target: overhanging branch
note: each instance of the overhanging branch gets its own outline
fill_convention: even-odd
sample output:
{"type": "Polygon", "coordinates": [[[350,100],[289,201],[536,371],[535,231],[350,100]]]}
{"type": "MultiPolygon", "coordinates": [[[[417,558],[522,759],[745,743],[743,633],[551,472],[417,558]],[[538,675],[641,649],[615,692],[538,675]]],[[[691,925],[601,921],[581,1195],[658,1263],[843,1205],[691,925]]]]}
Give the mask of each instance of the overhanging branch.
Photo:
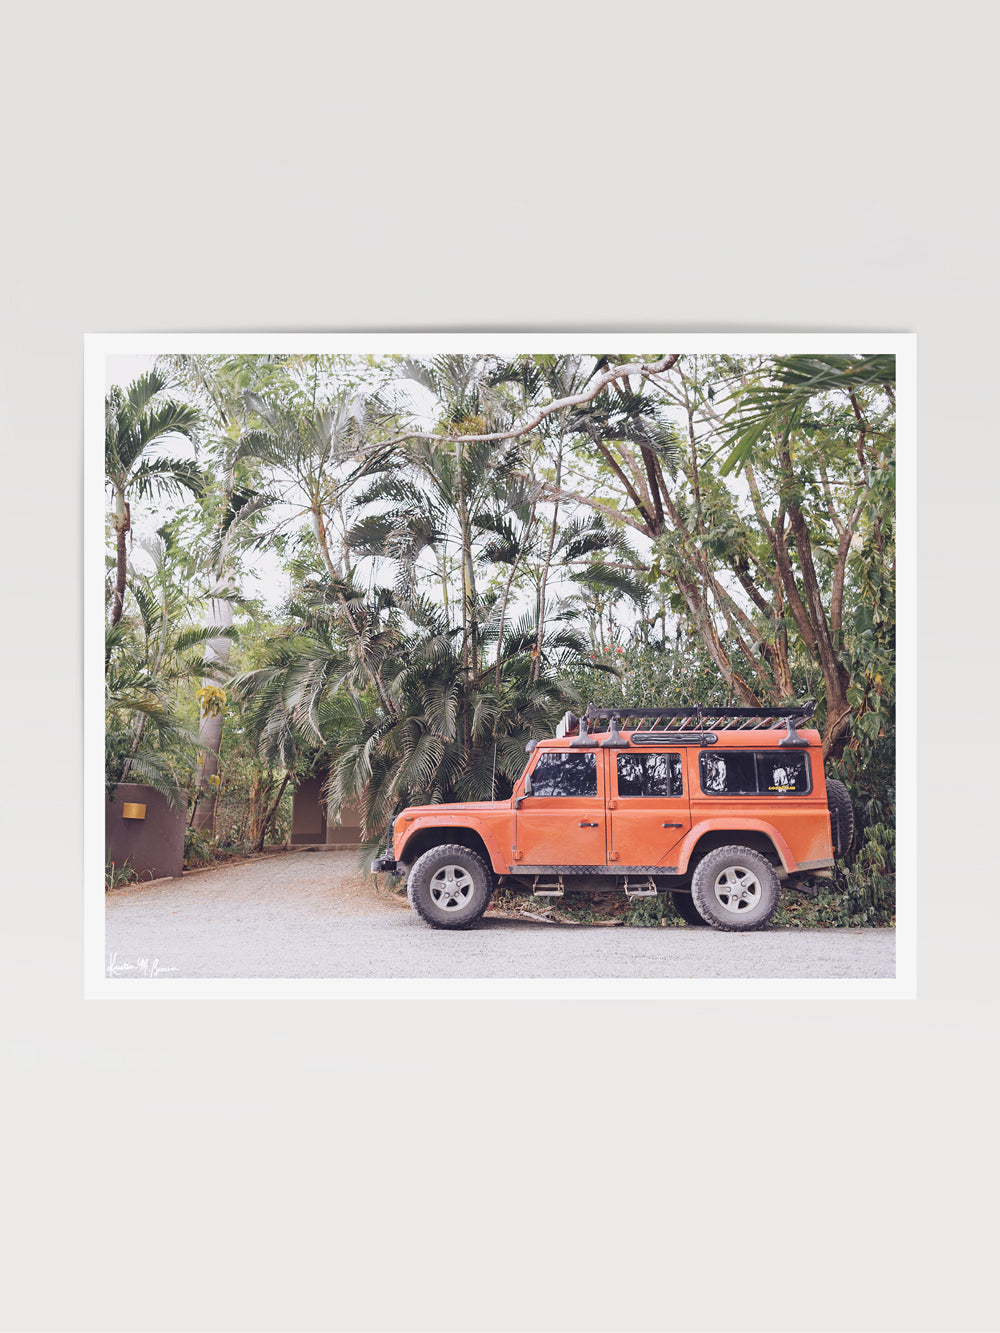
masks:
{"type": "Polygon", "coordinates": [[[596,378],[585,391],[556,400],[544,406],[526,423],[506,431],[478,434],[450,435],[407,430],[384,443],[383,448],[410,439],[417,439],[445,443],[464,443],[498,441],[518,438],[529,433],[554,413],[573,407],[581,406],[597,397],[603,389],[613,382],[638,374],[657,374],[669,370],[679,359],[680,354],[675,352],[651,363],[628,363],[609,369],[596,378]]]}

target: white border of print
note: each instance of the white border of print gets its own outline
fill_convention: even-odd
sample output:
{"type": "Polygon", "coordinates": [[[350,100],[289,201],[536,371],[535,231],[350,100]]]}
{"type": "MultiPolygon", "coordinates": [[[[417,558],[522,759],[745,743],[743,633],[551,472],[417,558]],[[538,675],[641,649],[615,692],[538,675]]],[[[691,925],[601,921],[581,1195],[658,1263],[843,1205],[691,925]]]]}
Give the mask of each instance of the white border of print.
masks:
{"type": "Polygon", "coordinates": [[[84,597],[84,859],[84,990],[86,998],[126,1000],[203,999],[622,999],[912,999],[916,997],[916,347],[912,334],[614,334],[614,344],[639,349],[662,345],[692,353],[883,352],[897,356],[898,465],[897,516],[898,583],[897,650],[897,885],[896,978],[876,980],[545,979],[323,979],[166,979],[160,984],[126,984],[105,975],[103,866],[104,844],[102,661],[104,521],[102,456],[106,356],[190,352],[343,352],[427,354],[446,351],[589,352],[608,334],[402,333],[356,334],[88,334],[85,353],[84,597]]]}

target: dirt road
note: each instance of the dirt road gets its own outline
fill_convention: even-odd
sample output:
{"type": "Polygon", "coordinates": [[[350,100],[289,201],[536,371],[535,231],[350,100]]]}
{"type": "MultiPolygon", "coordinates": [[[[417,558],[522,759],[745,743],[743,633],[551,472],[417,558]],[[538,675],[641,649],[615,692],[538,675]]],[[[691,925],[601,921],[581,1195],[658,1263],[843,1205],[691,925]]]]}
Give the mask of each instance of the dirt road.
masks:
{"type": "Polygon", "coordinates": [[[157,884],[115,889],[106,895],[106,954],[108,975],[123,979],[220,978],[414,978],[418,977],[645,978],[881,978],[896,975],[893,930],[818,930],[784,929],[737,934],[694,928],[591,927],[489,917],[473,931],[439,931],[424,926],[404,900],[386,889],[377,889],[357,871],[355,852],[300,852],[268,857],[157,884]]]}

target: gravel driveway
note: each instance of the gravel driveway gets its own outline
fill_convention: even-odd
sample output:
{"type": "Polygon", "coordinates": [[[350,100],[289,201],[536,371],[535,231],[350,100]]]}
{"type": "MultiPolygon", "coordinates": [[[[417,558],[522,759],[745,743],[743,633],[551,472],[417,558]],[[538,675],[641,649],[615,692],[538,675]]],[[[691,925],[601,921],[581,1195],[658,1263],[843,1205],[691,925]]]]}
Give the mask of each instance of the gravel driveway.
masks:
{"type": "Polygon", "coordinates": [[[737,934],[687,927],[655,928],[547,924],[489,916],[473,931],[440,931],[425,926],[403,900],[387,889],[378,890],[357,870],[356,852],[298,852],[268,857],[150,885],[114,889],[106,895],[106,951],[108,975],[123,978],[505,978],[892,978],[895,974],[894,931],[885,929],[851,930],[780,929],[737,934]]]}

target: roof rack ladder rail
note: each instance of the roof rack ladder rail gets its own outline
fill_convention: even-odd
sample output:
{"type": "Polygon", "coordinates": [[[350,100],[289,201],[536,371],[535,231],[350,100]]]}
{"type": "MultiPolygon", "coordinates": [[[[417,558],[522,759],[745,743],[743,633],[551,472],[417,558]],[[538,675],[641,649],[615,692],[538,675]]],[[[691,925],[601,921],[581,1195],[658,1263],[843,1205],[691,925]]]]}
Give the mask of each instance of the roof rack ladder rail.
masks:
{"type": "Polygon", "coordinates": [[[708,706],[697,704],[667,708],[661,705],[654,708],[600,708],[591,701],[584,713],[589,723],[608,722],[615,717],[621,727],[628,721],[634,726],[624,729],[644,729],[633,725],[644,719],[650,719],[650,729],[693,730],[704,730],[728,720],[732,724],[728,729],[742,729],[755,730],[773,728],[776,723],[785,723],[789,716],[801,722],[815,713],[815,700],[809,700],[803,704],[781,707],[708,706]]]}

